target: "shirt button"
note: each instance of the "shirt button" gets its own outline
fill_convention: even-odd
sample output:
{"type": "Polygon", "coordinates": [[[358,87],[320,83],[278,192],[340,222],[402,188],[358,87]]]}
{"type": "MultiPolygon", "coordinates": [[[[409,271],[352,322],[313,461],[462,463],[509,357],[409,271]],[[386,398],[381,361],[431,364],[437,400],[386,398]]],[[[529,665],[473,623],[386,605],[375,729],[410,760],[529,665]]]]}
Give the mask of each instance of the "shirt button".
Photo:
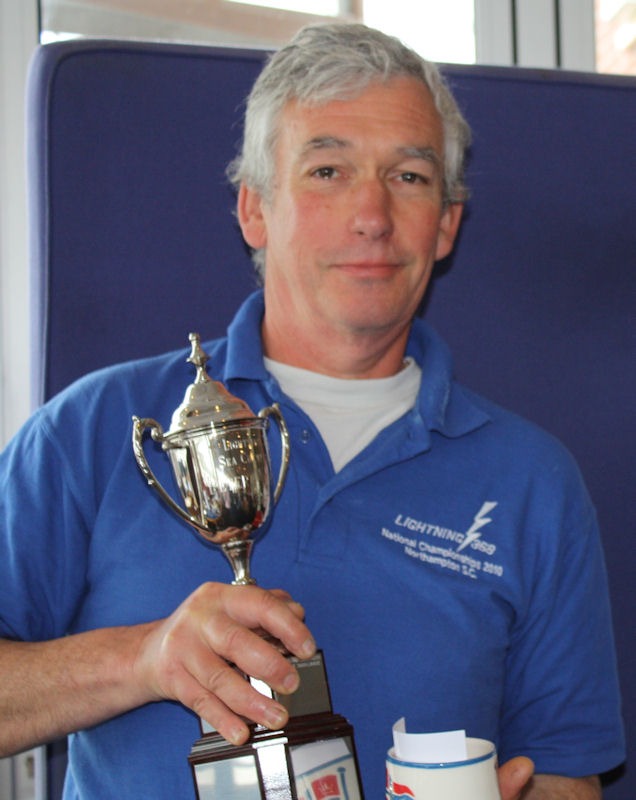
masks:
{"type": "Polygon", "coordinates": [[[300,433],[300,441],[304,444],[306,444],[311,440],[312,436],[311,431],[308,429],[303,429],[300,433]]]}

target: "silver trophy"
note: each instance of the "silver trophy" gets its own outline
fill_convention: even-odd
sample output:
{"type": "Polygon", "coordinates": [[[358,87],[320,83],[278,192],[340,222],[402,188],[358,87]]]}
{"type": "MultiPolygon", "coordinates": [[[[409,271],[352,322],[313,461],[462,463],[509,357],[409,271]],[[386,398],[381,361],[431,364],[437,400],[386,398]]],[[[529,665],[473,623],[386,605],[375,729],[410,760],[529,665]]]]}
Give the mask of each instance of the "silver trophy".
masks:
{"type": "MultiPolygon", "coordinates": [[[[193,526],[208,541],[220,546],[232,564],[235,584],[253,584],[248,563],[254,537],[267,521],[272,505],[277,502],[285,480],[289,458],[289,435],[277,403],[254,415],[244,401],[230,394],[224,386],[208,377],[205,367],[208,357],[201,348],[198,334],[189,334],[193,349],[188,359],[197,369],[195,381],[188,387],[182,404],[174,411],[168,433],[154,419],[133,417],[133,447],[137,462],[146,479],[173,511],[193,526]],[[163,488],[149,466],[142,443],[146,429],[168,455],[185,508],[181,507],[163,488]],[[273,489],[266,433],[270,416],[277,422],[281,438],[281,464],[276,485],[273,489]]],[[[209,797],[210,786],[214,785],[215,797],[259,797],[263,800],[292,800],[305,795],[307,764],[311,764],[311,780],[340,787],[334,797],[363,800],[352,727],[344,718],[333,713],[322,654],[319,650],[311,660],[303,661],[287,654],[300,673],[300,688],[292,695],[281,695],[246,675],[255,688],[274,697],[288,709],[290,719],[284,729],[275,732],[254,724],[247,744],[233,747],[201,720],[202,737],[193,744],[189,757],[198,798],[209,797]]]]}
{"type": "Polygon", "coordinates": [[[150,486],[154,488],[173,511],[189,523],[208,541],[220,546],[230,562],[234,573],[234,584],[253,584],[249,562],[254,537],[267,520],[272,507],[278,500],[285,480],[289,459],[289,434],[277,404],[264,408],[256,416],[244,401],[230,394],[223,384],[212,380],[206,372],[206,363],[209,357],[201,348],[199,335],[192,332],[189,337],[193,349],[187,361],[197,368],[196,378],[186,391],[183,402],[173,413],[170,429],[164,434],[162,427],[155,419],[133,417],[133,448],[139,466],[150,486]],[[165,491],[148,464],[143,447],[145,429],[169,456],[178,488],[185,504],[184,509],[165,491]],[[279,427],[282,445],[281,464],[276,485],[272,492],[272,479],[266,432],[271,416],[279,427]]]}

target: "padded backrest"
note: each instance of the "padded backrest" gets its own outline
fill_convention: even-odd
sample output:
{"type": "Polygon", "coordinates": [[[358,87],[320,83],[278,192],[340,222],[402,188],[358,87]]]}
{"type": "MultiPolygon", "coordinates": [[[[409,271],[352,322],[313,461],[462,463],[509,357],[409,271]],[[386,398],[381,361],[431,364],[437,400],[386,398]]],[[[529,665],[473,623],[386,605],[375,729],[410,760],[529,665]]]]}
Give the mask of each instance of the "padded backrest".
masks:
{"type": "MultiPolygon", "coordinates": [[[[425,313],[453,348],[459,378],[474,389],[536,421],[563,440],[579,460],[599,514],[607,554],[628,734],[632,733],[628,772],[606,790],[609,800],[636,798],[636,692],[633,677],[636,649],[633,636],[634,482],[636,351],[634,286],[635,218],[634,192],[636,80],[531,70],[453,66],[445,70],[475,133],[468,178],[473,192],[455,254],[439,267],[425,313]]],[[[86,371],[105,364],[185,346],[188,332],[196,329],[205,337],[222,334],[241,299],[255,286],[251,266],[232,215],[233,195],[223,174],[239,140],[243,101],[265,58],[261,51],[82,40],[40,47],[33,62],[29,90],[29,172],[33,284],[34,397],[38,403],[86,371]]]]}

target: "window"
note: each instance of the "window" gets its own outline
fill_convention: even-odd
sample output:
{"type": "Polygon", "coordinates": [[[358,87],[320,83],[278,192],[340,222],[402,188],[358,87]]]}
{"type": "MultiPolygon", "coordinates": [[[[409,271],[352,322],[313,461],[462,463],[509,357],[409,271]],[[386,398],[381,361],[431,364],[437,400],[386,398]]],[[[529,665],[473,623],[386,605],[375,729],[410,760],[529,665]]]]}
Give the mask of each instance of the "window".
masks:
{"type": "Polygon", "coordinates": [[[636,75],[636,2],[624,2],[624,0],[596,0],[595,7],[596,53],[596,69],[600,72],[604,72],[636,75]]]}
{"type": "Polygon", "coordinates": [[[424,56],[433,60],[464,63],[513,64],[531,67],[557,67],[629,74],[636,74],[636,2],[623,0],[444,0],[239,0],[45,0],[40,0],[42,29],[41,41],[78,36],[146,39],[270,48],[275,48],[286,42],[302,25],[329,19],[359,20],[397,36],[424,56]]]}
{"type": "Polygon", "coordinates": [[[417,0],[335,0],[267,0],[248,2],[244,0],[182,0],[178,3],[170,0],[41,0],[42,41],[75,36],[160,39],[175,41],[274,48],[284,43],[304,24],[338,18],[359,20],[397,36],[426,57],[439,61],[475,62],[474,0],[417,0]]]}

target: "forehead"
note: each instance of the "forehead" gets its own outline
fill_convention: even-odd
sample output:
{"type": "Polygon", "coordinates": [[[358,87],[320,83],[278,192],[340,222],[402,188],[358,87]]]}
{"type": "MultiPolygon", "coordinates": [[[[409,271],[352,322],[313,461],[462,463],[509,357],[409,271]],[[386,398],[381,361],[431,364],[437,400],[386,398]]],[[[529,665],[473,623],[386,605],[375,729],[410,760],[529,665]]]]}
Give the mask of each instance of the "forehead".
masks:
{"type": "Polygon", "coordinates": [[[279,156],[285,157],[305,148],[314,139],[327,140],[331,139],[349,142],[353,148],[370,140],[400,147],[433,147],[441,155],[443,140],[442,121],[427,87],[415,78],[399,77],[386,82],[373,82],[355,97],[318,104],[308,104],[293,100],[287,103],[281,114],[279,132],[279,156]]]}

